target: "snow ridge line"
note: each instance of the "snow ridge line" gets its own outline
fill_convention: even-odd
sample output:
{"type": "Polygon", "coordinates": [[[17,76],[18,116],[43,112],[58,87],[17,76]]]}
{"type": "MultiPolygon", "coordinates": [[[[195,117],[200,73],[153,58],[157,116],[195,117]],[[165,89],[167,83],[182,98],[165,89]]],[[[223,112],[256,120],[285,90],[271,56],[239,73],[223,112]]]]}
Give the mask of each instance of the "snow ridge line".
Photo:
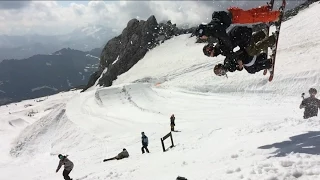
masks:
{"type": "Polygon", "coordinates": [[[56,127],[59,121],[63,116],[65,113],[65,104],[60,104],[59,107],[51,112],[47,115],[41,118],[37,121],[35,122],[31,125],[26,127],[20,134],[10,151],[10,155],[14,157],[16,157],[20,156],[27,151],[28,151],[33,154],[33,149],[31,148],[29,149],[28,147],[33,145],[33,142],[35,142],[37,138],[49,131],[50,131],[56,127]]]}

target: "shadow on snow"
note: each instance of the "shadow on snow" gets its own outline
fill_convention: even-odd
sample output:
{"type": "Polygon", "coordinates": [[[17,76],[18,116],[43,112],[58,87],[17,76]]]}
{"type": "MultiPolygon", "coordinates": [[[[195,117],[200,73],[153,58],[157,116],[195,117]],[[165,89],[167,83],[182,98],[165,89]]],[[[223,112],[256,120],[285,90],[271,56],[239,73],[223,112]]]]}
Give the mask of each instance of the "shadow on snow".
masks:
{"type": "Polygon", "coordinates": [[[295,153],[302,153],[315,155],[319,155],[320,153],[320,131],[309,131],[309,132],[302,134],[290,137],[290,141],[285,141],[259,147],[257,148],[262,149],[266,149],[277,148],[277,150],[272,154],[276,154],[272,157],[282,157],[288,155],[286,154],[295,153]]]}

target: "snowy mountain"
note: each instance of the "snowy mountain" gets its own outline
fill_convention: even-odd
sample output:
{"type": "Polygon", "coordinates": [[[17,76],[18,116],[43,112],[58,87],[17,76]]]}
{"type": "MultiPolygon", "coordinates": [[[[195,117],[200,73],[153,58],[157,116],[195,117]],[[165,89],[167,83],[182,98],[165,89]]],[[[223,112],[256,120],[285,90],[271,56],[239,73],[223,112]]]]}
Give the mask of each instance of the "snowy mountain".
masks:
{"type": "MultiPolygon", "coordinates": [[[[92,180],[103,179],[126,180],[173,180],[179,175],[191,180],[250,180],[313,180],[320,179],[320,145],[319,116],[307,120],[303,119],[303,110],[298,109],[301,99],[300,94],[315,86],[319,91],[320,63],[318,58],[320,34],[320,13],[320,3],[314,3],[294,17],[282,24],[274,80],[268,83],[268,76],[263,76],[262,72],[253,75],[242,71],[229,74],[228,78],[215,76],[212,71],[213,65],[222,61],[224,57],[212,58],[204,56],[202,52],[203,44],[195,43],[196,39],[184,34],[166,41],[150,51],[128,71],[118,77],[110,87],[93,86],[85,92],[71,91],[51,96],[39,102],[28,100],[15,104],[0,107],[0,141],[0,179],[51,180],[62,179],[62,172],[55,173],[59,160],[57,154],[68,154],[70,159],[76,165],[70,175],[73,179],[92,180]],[[163,152],[160,139],[170,132],[170,114],[175,114],[177,132],[172,132],[175,147],[163,152]],[[150,154],[141,154],[141,139],[140,134],[143,130],[148,137],[150,154]],[[130,155],[127,159],[102,162],[103,159],[116,156],[123,148],[127,149],[130,155]]],[[[170,145],[170,139],[164,143],[167,149],[170,145]]]]}
{"type": "Polygon", "coordinates": [[[75,87],[86,84],[90,75],[97,70],[99,58],[93,55],[89,52],[85,52],[69,49],[62,49],[50,55],[36,55],[24,60],[5,60],[0,63],[0,105],[6,104],[11,102],[15,102],[27,99],[50,95],[54,94],[58,92],[68,90],[75,87]]]}
{"type": "Polygon", "coordinates": [[[108,40],[117,35],[117,34],[112,31],[104,26],[93,25],[89,25],[76,29],[69,34],[61,35],[54,35],[50,36],[40,35],[30,35],[18,36],[0,35],[0,61],[7,59],[22,59],[30,57],[37,54],[49,54],[60,49],[65,48],[70,48],[79,50],[84,51],[89,51],[95,48],[101,48],[108,40]]]}

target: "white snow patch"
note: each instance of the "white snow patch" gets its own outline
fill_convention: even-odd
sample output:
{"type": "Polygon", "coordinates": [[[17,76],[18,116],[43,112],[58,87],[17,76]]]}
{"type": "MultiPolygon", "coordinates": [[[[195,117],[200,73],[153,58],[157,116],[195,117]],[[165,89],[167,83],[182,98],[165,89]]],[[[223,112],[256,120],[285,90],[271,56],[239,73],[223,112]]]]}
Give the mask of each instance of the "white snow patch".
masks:
{"type": "Polygon", "coordinates": [[[86,54],[87,57],[90,57],[95,58],[100,60],[100,58],[92,55],[90,54],[86,54]]]}
{"type": "Polygon", "coordinates": [[[40,86],[42,87],[38,87],[31,89],[32,92],[37,91],[43,89],[51,89],[55,91],[57,91],[59,90],[53,87],[45,86],[40,86]]]}
{"type": "Polygon", "coordinates": [[[112,64],[112,65],[116,63],[119,59],[119,54],[116,59],[112,64]]]}

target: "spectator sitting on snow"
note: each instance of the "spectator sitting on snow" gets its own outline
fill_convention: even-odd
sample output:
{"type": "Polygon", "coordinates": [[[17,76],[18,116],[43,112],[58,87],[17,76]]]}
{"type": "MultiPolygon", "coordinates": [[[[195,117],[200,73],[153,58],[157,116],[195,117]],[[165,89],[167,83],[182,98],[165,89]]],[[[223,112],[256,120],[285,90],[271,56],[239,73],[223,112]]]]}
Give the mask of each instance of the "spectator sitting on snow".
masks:
{"type": "Polygon", "coordinates": [[[102,162],[105,162],[111,160],[116,160],[114,159],[119,160],[124,158],[128,158],[129,156],[129,155],[128,151],[124,148],[122,152],[121,152],[116,156],[112,158],[102,160],[104,161],[102,162]]]}

